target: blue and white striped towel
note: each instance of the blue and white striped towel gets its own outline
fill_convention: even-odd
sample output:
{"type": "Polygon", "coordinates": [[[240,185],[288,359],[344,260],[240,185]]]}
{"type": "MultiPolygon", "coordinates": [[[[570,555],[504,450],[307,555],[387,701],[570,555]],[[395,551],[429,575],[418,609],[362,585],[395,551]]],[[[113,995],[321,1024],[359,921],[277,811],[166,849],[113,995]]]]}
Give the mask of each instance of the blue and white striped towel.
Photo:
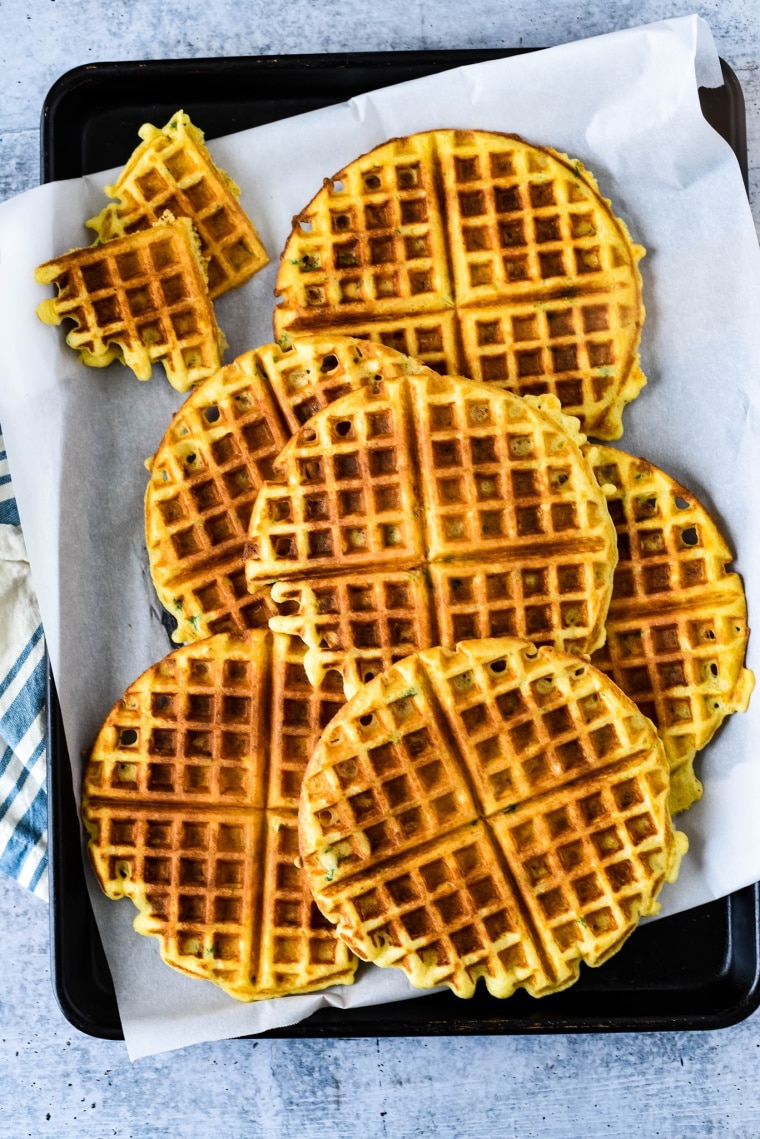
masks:
{"type": "Polygon", "coordinates": [[[42,899],[48,899],[48,876],[46,782],[44,638],[10,477],[3,438],[0,433],[0,872],[9,875],[42,899]]]}

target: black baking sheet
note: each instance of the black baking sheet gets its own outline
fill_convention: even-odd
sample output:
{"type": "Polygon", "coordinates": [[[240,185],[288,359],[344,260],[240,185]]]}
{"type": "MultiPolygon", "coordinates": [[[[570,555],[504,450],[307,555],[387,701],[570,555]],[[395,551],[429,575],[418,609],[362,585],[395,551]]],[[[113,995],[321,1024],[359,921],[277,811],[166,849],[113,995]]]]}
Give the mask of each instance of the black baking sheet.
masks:
{"type": "MultiPolygon", "coordinates": [[[[579,982],[567,991],[536,1001],[520,991],[508,1001],[498,1001],[480,987],[472,1001],[462,1001],[449,992],[388,1005],[346,1010],[322,1009],[300,1024],[266,1033],[272,1037],[491,1034],[719,1028],[743,1019],[760,1004],[760,893],[757,884],[710,904],[642,927],[614,958],[597,971],[583,968],[579,982]]],[[[180,106],[211,138],[343,101],[362,92],[454,67],[517,53],[504,49],[489,50],[298,56],[92,64],[68,72],[52,87],[42,112],[42,180],[69,178],[122,164],[135,147],[138,127],[147,120],[161,126],[180,106]]],[[[75,1027],[94,1036],[120,1038],[122,1034],[113,985],[89,901],[81,858],[80,826],[74,801],[71,770],[54,683],[48,668],[48,738],[51,948],[54,988],[64,1014],[75,1027]]],[[[734,72],[723,62],[724,86],[700,92],[704,114],[735,150],[747,185],[747,147],[743,96],[734,72]]]]}

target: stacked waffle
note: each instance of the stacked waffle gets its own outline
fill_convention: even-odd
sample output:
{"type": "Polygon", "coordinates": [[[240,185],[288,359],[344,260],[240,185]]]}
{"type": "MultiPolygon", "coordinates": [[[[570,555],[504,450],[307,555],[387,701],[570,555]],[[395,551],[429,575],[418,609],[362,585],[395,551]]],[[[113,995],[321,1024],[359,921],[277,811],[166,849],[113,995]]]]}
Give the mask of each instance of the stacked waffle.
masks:
{"type": "MultiPolygon", "coordinates": [[[[133,685],[105,722],[88,763],[82,804],[93,864],[109,896],[130,896],[141,911],[135,928],[158,938],[164,960],[247,1001],[352,979],[355,957],[401,967],[418,987],[443,984],[468,997],[481,976],[493,995],[555,993],[617,950],[675,875],[686,843],[670,820],[702,794],[692,762],[727,715],[746,706],[754,680],[743,664],[747,634],[745,594],[716,525],[692,494],[647,462],[587,440],[619,436],[622,410],[644,384],[636,353],[643,316],[637,263],[642,253],[581,164],[513,137],[477,131],[435,131],[386,143],[330,179],[296,221],[281,260],[275,326],[281,342],[254,350],[202,381],[175,416],[149,467],[145,533],[156,592],[177,623],[178,649],[133,685]]],[[[100,234],[143,233],[132,194],[120,190],[120,203],[96,219],[100,234]]]]}
{"type": "Polygon", "coordinates": [[[580,450],[575,422],[562,415],[553,396],[535,403],[501,390],[423,369],[419,374],[387,379],[353,392],[316,414],[288,443],[277,460],[275,476],[260,489],[251,516],[247,580],[253,591],[274,580],[272,599],[296,612],[275,621],[272,627],[298,633],[310,648],[306,669],[316,683],[329,667],[342,672],[348,693],[405,654],[472,636],[516,635],[585,653],[601,644],[615,561],[615,538],[603,495],[580,450]]]}
{"type": "Polygon", "coordinates": [[[670,824],[668,760],[652,725],[586,658],[601,645],[614,581],[617,535],[577,427],[550,395],[534,401],[489,386],[438,374],[380,345],[324,335],[257,350],[200,385],[177,414],[152,463],[145,508],[152,566],[166,598],[184,582],[178,636],[198,642],[174,653],[130,690],[105,724],[90,759],[83,803],[94,866],[108,894],[131,896],[141,910],[135,928],[158,937],[164,959],[247,1000],[346,981],[346,969],[305,970],[316,935],[323,965],[331,937],[365,958],[401,965],[417,985],[446,983],[465,996],[480,975],[494,994],[554,992],[575,980],[581,959],[596,965],[622,944],[677,866],[681,845],[670,824]],[[268,900],[284,864],[266,843],[266,819],[285,827],[282,800],[257,792],[267,773],[249,774],[263,739],[279,784],[286,778],[292,808],[301,787],[301,866],[292,866],[289,911],[310,934],[297,952],[268,900]],[[267,644],[272,664],[240,682],[257,693],[245,706],[260,735],[246,743],[237,721],[239,703],[197,673],[206,654],[249,656],[267,644]],[[255,876],[234,878],[218,835],[248,819],[244,848],[255,876]],[[147,823],[160,817],[162,852],[154,853],[147,823]],[[292,971],[283,970],[277,946],[292,954],[292,971]],[[321,928],[317,911],[339,924],[321,928]],[[274,632],[245,630],[268,621],[274,632]],[[312,895],[320,911],[303,909],[312,895]]]}
{"type": "Polygon", "coordinates": [[[105,192],[118,200],[86,223],[98,234],[93,246],[71,251],[39,266],[34,275],[39,284],[55,284],[58,295],[39,304],[38,315],[45,323],[58,325],[69,319],[75,324],[66,339],[84,364],[99,368],[119,359],[142,380],[150,379],[153,363],[162,362],[171,385],[182,393],[219,369],[225,342],[216,322],[212,300],[244,282],[269,261],[253,225],[238,205],[239,188],[214,164],[200,132],[180,110],[161,131],[147,123],[138,132],[143,140],[115,184],[105,192]]]}
{"type": "Polygon", "coordinates": [[[175,415],[152,461],[146,496],[146,538],[151,570],[159,599],[179,623],[173,638],[181,643],[217,632],[264,626],[275,611],[266,591],[247,592],[243,554],[253,502],[262,484],[273,474],[273,465],[292,432],[317,409],[378,377],[391,378],[414,366],[411,361],[386,347],[327,334],[300,340],[287,352],[272,344],[243,355],[200,385],[175,415]]]}

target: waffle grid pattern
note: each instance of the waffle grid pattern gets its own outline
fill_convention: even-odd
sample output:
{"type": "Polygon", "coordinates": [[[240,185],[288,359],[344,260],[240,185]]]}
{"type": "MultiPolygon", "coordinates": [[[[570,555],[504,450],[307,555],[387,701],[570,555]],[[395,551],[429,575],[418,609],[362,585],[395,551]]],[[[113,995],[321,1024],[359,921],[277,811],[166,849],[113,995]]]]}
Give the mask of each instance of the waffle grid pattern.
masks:
{"type": "Polygon", "coordinates": [[[505,636],[520,636],[539,643],[561,631],[562,644],[570,652],[577,643],[579,652],[587,642],[590,625],[588,597],[594,593],[594,564],[591,556],[582,550],[572,554],[567,550],[559,564],[546,564],[539,559],[527,557],[521,566],[496,570],[454,561],[430,567],[441,644],[454,645],[463,640],[505,636]]]}
{"type": "Polygon", "coordinates": [[[143,380],[150,379],[153,363],[162,362],[171,385],[182,393],[220,368],[220,337],[188,219],[178,219],[107,243],[74,250],[37,268],[34,277],[40,283],[57,285],[57,297],[42,303],[37,312],[46,323],[58,324],[68,318],[76,324],[66,337],[68,345],[78,351],[85,365],[104,366],[119,357],[143,380]]]}
{"type": "Polygon", "coordinates": [[[570,657],[513,640],[461,644],[455,654],[436,648],[402,663],[358,694],[335,720],[319,745],[305,778],[300,820],[304,861],[316,901],[354,950],[365,958],[402,966],[422,987],[445,982],[461,995],[470,995],[480,974],[495,994],[505,996],[520,984],[536,995],[563,987],[577,977],[580,958],[597,964],[616,949],[644,913],[653,912],[656,895],[677,854],[667,809],[668,775],[662,747],[650,724],[597,670],[570,657]],[[429,826],[430,786],[446,797],[449,808],[435,831],[429,826]]]}
{"type": "Polygon", "coordinates": [[[519,395],[555,394],[568,414],[577,415],[591,434],[601,434],[612,403],[615,408],[610,419],[619,413],[618,404],[627,403],[637,395],[644,382],[635,360],[635,348],[638,338],[640,303],[635,283],[618,285],[611,297],[601,300],[593,294],[579,300],[565,299],[541,304],[510,305],[508,313],[498,305],[460,313],[460,323],[465,355],[473,379],[508,387],[519,395]],[[622,399],[617,386],[619,374],[628,376],[622,399]]]}
{"type": "Polygon", "coordinates": [[[598,480],[614,489],[607,500],[617,533],[619,560],[613,583],[613,595],[607,619],[607,642],[593,658],[657,725],[673,771],[682,769],[675,786],[674,809],[682,809],[702,793],[691,768],[694,755],[707,743],[726,716],[745,707],[751,690],[751,676],[743,666],[748,633],[745,597],[740,577],[725,570],[732,556],[713,519],[694,495],[652,464],[610,448],[599,448],[592,463],[598,480]]]}
{"type": "Polygon", "coordinates": [[[424,499],[435,507],[428,515],[428,553],[431,558],[440,559],[487,552],[504,544],[519,545],[577,543],[583,535],[598,526],[598,500],[588,497],[584,471],[575,461],[574,443],[567,431],[537,419],[535,410],[516,400],[489,398],[490,392],[441,382],[439,392],[433,383],[411,385],[421,455],[420,466],[424,499]]]}
{"type": "Polygon", "coordinates": [[[586,171],[554,153],[507,138],[488,135],[485,149],[480,143],[476,132],[445,132],[438,149],[443,187],[446,195],[449,238],[453,255],[456,298],[466,305],[475,304],[484,296],[536,297],[537,293],[559,291],[572,285],[591,293],[607,288],[611,274],[631,260],[620,233],[615,234],[610,215],[586,171]]]}
{"type": "Polygon", "coordinates": [[[339,692],[315,692],[304,682],[302,645],[256,630],[239,639],[222,635],[176,651],[134,683],[105,722],[88,761],[83,794],[83,816],[90,835],[90,854],[100,883],[110,897],[130,896],[140,910],[134,928],[159,939],[163,959],[181,970],[214,981],[238,999],[249,1000],[351,980],[353,969],[349,955],[313,904],[302,873],[297,867],[297,810],[301,777],[328,710],[332,714],[344,702],[339,692]],[[281,739],[301,738],[299,754],[282,746],[281,739]]]}
{"type": "Polygon", "coordinates": [[[379,377],[389,378],[412,373],[420,368],[418,363],[391,348],[381,345],[358,342],[356,336],[345,337],[331,334],[290,338],[287,348],[277,344],[269,344],[257,350],[257,358],[271,386],[272,392],[291,434],[295,434],[302,425],[317,412],[353,390],[375,383],[379,377]]]}
{"type": "Polygon", "coordinates": [[[298,858],[298,824],[296,811],[270,812],[268,813],[267,866],[276,868],[266,877],[264,895],[260,985],[265,993],[281,994],[285,991],[302,989],[305,970],[317,977],[329,978],[332,973],[335,981],[351,981],[350,955],[336,937],[334,927],[319,911],[304,884],[304,875],[295,865],[298,858]]]}
{"type": "Polygon", "coordinates": [[[301,636],[310,649],[306,667],[316,683],[326,668],[340,668],[350,694],[377,666],[436,644],[452,645],[472,628],[479,632],[520,635],[584,653],[599,642],[612,581],[613,529],[599,488],[571,436],[547,413],[506,393],[428,372],[353,393],[315,416],[281,452],[277,478],[261,488],[252,513],[247,568],[249,589],[274,581],[271,594],[281,613],[270,621],[271,628],[301,636]]]}
{"type": "MultiPolygon", "coordinates": [[[[422,513],[411,474],[413,461],[402,382],[391,382],[373,389],[365,388],[346,397],[312,418],[285,447],[278,461],[278,476],[261,488],[252,513],[250,533],[259,555],[247,565],[256,565],[257,578],[333,569],[338,558],[344,566],[392,567],[398,564],[412,566],[423,559],[422,513]]],[[[257,583],[253,573],[248,574],[249,587],[257,583]]]]}
{"type": "Polygon", "coordinates": [[[179,621],[174,637],[179,643],[220,632],[241,632],[246,628],[265,626],[271,612],[266,595],[250,596],[245,581],[243,554],[253,501],[262,482],[272,474],[274,460],[289,437],[257,368],[256,353],[248,353],[215,374],[190,396],[175,416],[151,464],[151,476],[146,493],[146,539],[153,580],[161,602],[179,621]]]}
{"type": "Polygon", "coordinates": [[[146,123],[139,132],[143,142],[134,153],[116,183],[105,188],[107,196],[119,199],[87,223],[102,241],[147,229],[168,211],[175,217],[189,217],[199,233],[202,255],[207,266],[209,294],[212,300],[243,283],[269,262],[256,230],[237,202],[237,188],[215,165],[203,142],[203,133],[192,125],[187,115],[179,111],[161,131],[146,123]]]}
{"type": "MultiPolygon", "coordinates": [[[[334,332],[349,335],[387,347],[420,361],[426,366],[441,374],[453,374],[453,361],[460,362],[457,374],[467,372],[461,363],[458,341],[460,334],[460,323],[454,310],[438,312],[412,312],[403,318],[383,317],[361,322],[347,321],[344,327],[339,319],[330,322],[334,332]]],[[[275,309],[276,333],[281,339],[289,333],[277,333],[279,317],[275,309]]]]}
{"type": "Polygon", "coordinates": [[[304,665],[306,648],[298,638],[275,634],[273,642],[276,662],[272,677],[272,705],[278,711],[270,741],[269,784],[267,798],[269,807],[281,810],[298,808],[303,776],[314,746],[329,723],[345,702],[340,676],[332,670],[327,673],[322,684],[317,689],[309,682],[304,665]]]}
{"type": "Polygon", "coordinates": [[[621,411],[645,383],[638,364],[637,347],[643,316],[637,261],[643,253],[600,195],[593,177],[577,162],[509,136],[469,131],[435,131],[389,142],[350,164],[322,189],[296,220],[282,257],[276,292],[284,299],[275,311],[275,335],[317,328],[352,331],[417,356],[436,370],[496,383],[520,394],[556,394],[568,412],[580,417],[586,432],[611,439],[621,434],[621,411]]]}
{"type": "Polygon", "coordinates": [[[146,538],[152,576],[160,601],[179,623],[173,637],[179,644],[222,632],[241,633],[247,628],[264,627],[274,611],[266,591],[249,594],[245,580],[244,553],[252,505],[261,484],[273,475],[274,462],[302,417],[382,375],[395,376],[414,369],[414,364],[391,350],[358,344],[355,340],[338,337],[302,337],[287,352],[272,344],[243,355],[208,379],[191,394],[174,417],[151,463],[151,475],[145,496],[146,538]]]}
{"type": "Polygon", "coordinates": [[[318,677],[327,669],[343,676],[347,696],[398,661],[424,647],[436,644],[437,614],[431,606],[432,596],[423,574],[416,571],[371,572],[360,578],[310,578],[308,586],[281,582],[272,587],[272,599],[277,612],[270,620],[271,628],[285,632],[297,628],[309,650],[306,655],[308,671],[318,677]],[[296,606],[300,616],[294,619],[284,614],[292,606],[296,606]],[[307,622],[299,619],[303,612],[310,614],[307,622]]]}
{"type": "Polygon", "coordinates": [[[309,313],[314,324],[334,314],[365,316],[368,303],[381,315],[436,312],[452,304],[452,291],[447,268],[443,219],[438,204],[438,193],[432,169],[434,158],[431,135],[424,134],[397,141],[373,153],[373,160],[350,164],[315,200],[294,223],[294,232],[282,256],[283,276],[290,282],[297,282],[298,307],[309,313]]]}
{"type": "Polygon", "coordinates": [[[669,782],[662,763],[650,757],[642,763],[640,756],[617,767],[594,787],[568,788],[566,794],[547,804],[535,816],[525,804],[509,822],[501,815],[493,823],[507,851],[519,893],[528,900],[537,926],[545,927],[558,974],[585,950],[597,964],[614,953],[643,913],[651,912],[652,882],[661,883],[666,862],[662,809],[669,782]]]}
{"type": "Polygon", "coordinates": [[[494,843],[485,824],[477,821],[379,867],[370,888],[361,883],[346,882],[344,906],[354,913],[362,928],[358,933],[341,926],[341,935],[355,952],[366,955],[367,942],[399,963],[420,988],[449,983],[462,996],[469,995],[480,975],[486,978],[491,994],[507,998],[521,983],[539,996],[545,971],[537,946],[524,933],[525,918],[520,900],[500,866],[494,843]]]}
{"type": "Polygon", "coordinates": [[[243,982],[249,960],[253,971],[256,967],[251,934],[259,904],[256,868],[262,861],[262,814],[226,812],[222,822],[205,813],[183,821],[167,806],[149,805],[112,807],[104,803],[95,803],[87,815],[88,826],[97,828],[98,857],[95,865],[111,896],[127,895],[144,909],[135,921],[140,932],[159,937],[162,957],[183,971],[199,976],[211,974],[222,986],[237,989],[243,982]]]}

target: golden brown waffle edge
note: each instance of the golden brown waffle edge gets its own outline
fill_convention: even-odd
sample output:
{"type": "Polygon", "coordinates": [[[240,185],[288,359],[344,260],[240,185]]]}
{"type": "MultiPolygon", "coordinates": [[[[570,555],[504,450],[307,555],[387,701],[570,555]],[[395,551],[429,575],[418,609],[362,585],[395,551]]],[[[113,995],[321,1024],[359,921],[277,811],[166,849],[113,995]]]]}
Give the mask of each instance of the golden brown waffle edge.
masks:
{"type": "Polygon", "coordinates": [[[329,667],[341,670],[348,692],[401,657],[421,649],[479,636],[522,635],[584,653],[601,643],[616,554],[613,530],[603,496],[578,446],[577,422],[563,415],[552,395],[535,401],[499,389],[424,369],[419,374],[390,379],[350,394],[313,417],[285,447],[278,460],[276,477],[262,485],[253,508],[246,571],[249,589],[271,584],[273,600],[284,609],[270,627],[300,635],[308,645],[307,670],[316,683],[329,667]]]}

